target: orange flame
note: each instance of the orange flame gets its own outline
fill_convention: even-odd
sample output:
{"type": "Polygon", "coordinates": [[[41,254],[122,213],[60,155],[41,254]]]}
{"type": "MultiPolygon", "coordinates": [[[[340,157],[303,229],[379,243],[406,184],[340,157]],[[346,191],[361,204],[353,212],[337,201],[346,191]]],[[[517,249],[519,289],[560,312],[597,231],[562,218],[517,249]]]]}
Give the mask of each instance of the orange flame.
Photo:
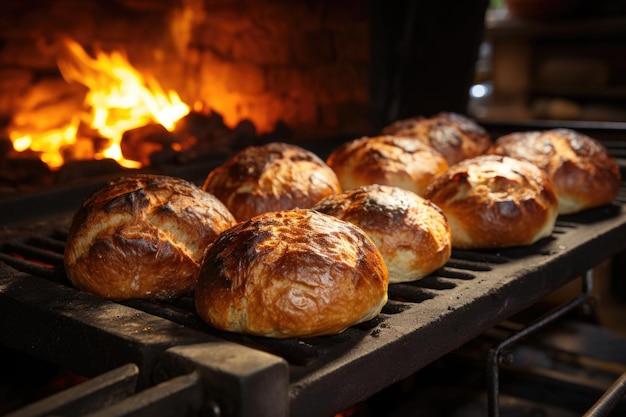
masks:
{"type": "MultiPolygon", "coordinates": [[[[165,93],[155,79],[142,75],[132,67],[123,54],[116,52],[109,54],[98,52],[95,58],[90,57],[78,43],[70,39],[63,39],[62,44],[62,52],[58,58],[58,66],[64,79],[69,83],[76,82],[89,88],[84,101],[86,109],[82,119],[101,135],[110,140],[110,145],[104,150],[93,155],[93,159],[113,158],[123,166],[130,168],[139,168],[141,163],[123,158],[120,146],[122,136],[125,131],[151,123],[159,123],[169,130],[173,129],[175,123],[189,112],[189,106],[182,102],[177,93],[172,91],[165,93]]],[[[75,118],[67,126],[56,131],[33,133],[9,132],[15,151],[31,150],[41,152],[41,159],[51,168],[58,168],[65,162],[61,149],[76,142],[76,135],[81,118],[75,118]]]]}

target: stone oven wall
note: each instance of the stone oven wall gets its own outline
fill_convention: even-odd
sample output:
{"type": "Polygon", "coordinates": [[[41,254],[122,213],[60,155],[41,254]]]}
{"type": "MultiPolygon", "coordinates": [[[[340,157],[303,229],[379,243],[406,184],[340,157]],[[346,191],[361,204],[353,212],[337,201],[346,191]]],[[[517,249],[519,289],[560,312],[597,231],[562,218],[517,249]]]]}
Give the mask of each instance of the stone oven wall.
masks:
{"type": "MultiPolygon", "coordinates": [[[[272,131],[280,121],[297,135],[322,136],[361,132],[368,128],[369,3],[356,0],[321,1],[255,0],[33,0],[26,2],[3,2],[0,6],[0,117],[5,127],[17,114],[36,121],[42,108],[55,108],[61,118],[80,102],[85,89],[81,86],[69,85],[61,78],[57,65],[59,50],[57,40],[66,35],[83,46],[87,52],[123,50],[132,65],[140,71],[153,75],[165,89],[174,89],[187,104],[214,111],[222,115],[227,124],[232,125],[243,119],[251,120],[260,132],[272,131]]],[[[48,117],[40,123],[56,123],[48,117]]]]}

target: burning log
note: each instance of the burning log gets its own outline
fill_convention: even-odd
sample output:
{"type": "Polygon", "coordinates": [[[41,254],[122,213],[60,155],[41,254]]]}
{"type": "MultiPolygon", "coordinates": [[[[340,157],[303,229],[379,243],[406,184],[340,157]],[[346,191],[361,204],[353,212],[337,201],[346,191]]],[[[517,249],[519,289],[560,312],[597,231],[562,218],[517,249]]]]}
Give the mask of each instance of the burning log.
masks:
{"type": "Polygon", "coordinates": [[[225,158],[237,150],[255,143],[257,139],[256,129],[253,123],[247,120],[241,120],[235,128],[229,128],[224,122],[222,116],[214,112],[207,114],[196,112],[191,112],[179,120],[171,133],[162,124],[154,123],[131,129],[123,133],[120,146],[124,159],[137,161],[144,167],[150,166],[154,167],[167,164],[183,164],[200,160],[225,158]]]}
{"type": "MultiPolygon", "coordinates": [[[[228,127],[220,114],[212,111],[205,113],[193,111],[180,119],[172,131],[168,131],[164,126],[155,122],[124,131],[120,143],[121,156],[126,160],[135,161],[139,167],[161,168],[170,166],[223,161],[240,149],[263,142],[287,139],[291,133],[286,126],[278,125],[273,132],[259,136],[254,124],[248,120],[242,120],[233,128],[228,127]]],[[[122,173],[129,168],[122,164],[115,158],[94,158],[111,145],[112,140],[103,136],[95,129],[84,123],[80,123],[77,129],[76,141],[61,148],[60,152],[65,163],[57,169],[52,169],[41,160],[41,152],[30,150],[16,152],[9,138],[0,139],[0,191],[8,193],[36,190],[46,186],[68,183],[87,178],[108,177],[122,173]]]]}
{"type": "Polygon", "coordinates": [[[175,134],[187,138],[192,138],[198,143],[198,148],[202,148],[206,147],[211,148],[218,153],[228,153],[232,149],[234,142],[234,135],[232,130],[226,126],[221,115],[214,112],[207,114],[196,112],[191,112],[179,120],[174,129],[175,134]]]}
{"type": "Polygon", "coordinates": [[[194,146],[183,149],[175,156],[177,163],[184,163],[198,159],[217,158],[225,159],[236,151],[257,142],[257,135],[256,128],[253,123],[247,120],[241,120],[234,129],[226,126],[221,115],[214,112],[207,114],[196,112],[191,112],[178,121],[173,133],[187,142],[193,142],[194,146]]]}
{"type": "Polygon", "coordinates": [[[168,149],[180,148],[181,144],[177,137],[160,124],[152,123],[140,127],[125,131],[122,136],[120,146],[122,154],[124,158],[140,162],[144,166],[149,166],[151,162],[149,157],[152,153],[168,149]]]}

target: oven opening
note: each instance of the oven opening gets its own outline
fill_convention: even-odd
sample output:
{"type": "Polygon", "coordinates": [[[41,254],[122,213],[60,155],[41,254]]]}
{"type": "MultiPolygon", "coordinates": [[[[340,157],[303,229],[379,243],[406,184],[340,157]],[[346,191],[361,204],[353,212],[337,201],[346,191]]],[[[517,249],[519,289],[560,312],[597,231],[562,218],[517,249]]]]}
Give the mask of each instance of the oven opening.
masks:
{"type": "MultiPolygon", "coordinates": [[[[279,341],[219,332],[199,320],[190,296],[166,303],[147,299],[111,303],[74,290],[64,275],[62,257],[71,215],[100,179],[137,171],[166,173],[201,182],[208,170],[248,145],[279,141],[301,144],[322,156],[343,141],[375,133],[393,120],[446,111],[468,113],[488,1],[449,3],[416,1],[129,0],[39,0],[3,3],[0,10],[0,214],[0,414],[15,411],[17,416],[104,411],[131,414],[138,410],[155,415],[198,415],[256,417],[355,417],[425,415],[464,417],[510,412],[565,417],[582,415],[616,381],[615,394],[623,391],[626,384],[618,378],[625,370],[623,322],[625,251],[626,191],[610,206],[559,220],[553,236],[529,248],[498,251],[455,251],[449,263],[420,282],[395,285],[380,316],[336,336],[279,341]],[[518,343],[500,345],[555,311],[567,311],[518,343]],[[490,368],[486,366],[496,346],[505,346],[490,368]],[[488,372],[497,372],[498,384],[491,385],[488,372]],[[572,300],[581,300],[572,309],[559,310],[572,300]],[[593,288],[586,280],[593,272],[593,288]]],[[[612,154],[624,162],[624,125],[569,122],[569,126],[606,138],[612,154]]],[[[562,122],[490,120],[484,123],[494,137],[512,130],[551,127],[562,122]]],[[[626,410],[622,400],[614,412],[626,410]]]]}
{"type": "Polygon", "coordinates": [[[455,17],[472,36],[442,36],[443,51],[423,40],[427,16],[444,13],[439,7],[400,2],[394,5],[348,0],[339,2],[201,1],[196,0],[85,2],[77,0],[37,1],[37,6],[3,5],[2,73],[6,83],[0,108],[4,166],[3,181],[8,187],[47,185],[52,181],[119,169],[137,169],[221,158],[245,146],[274,140],[306,143],[343,140],[373,134],[392,119],[442,111],[465,112],[482,25],[482,7],[467,6],[455,17]],[[435,86],[429,81],[434,73],[443,74],[461,73],[435,86]],[[421,65],[425,58],[436,65],[421,65]]]}

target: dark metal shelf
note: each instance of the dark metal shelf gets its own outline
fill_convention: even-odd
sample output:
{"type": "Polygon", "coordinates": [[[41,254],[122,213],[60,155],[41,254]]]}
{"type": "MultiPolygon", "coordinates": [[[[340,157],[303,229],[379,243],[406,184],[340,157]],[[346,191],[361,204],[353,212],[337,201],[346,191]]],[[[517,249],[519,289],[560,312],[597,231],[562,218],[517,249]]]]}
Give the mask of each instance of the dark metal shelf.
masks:
{"type": "MultiPolygon", "coordinates": [[[[626,213],[622,205],[613,205],[558,219],[554,235],[531,246],[487,251],[456,251],[447,265],[426,279],[412,283],[395,285],[390,290],[390,301],[381,314],[371,322],[356,326],[337,336],[283,341],[218,332],[203,323],[196,315],[188,298],[170,304],[147,301],[120,303],[100,299],[72,288],[56,265],[29,267],[23,271],[15,270],[30,257],[38,258],[44,249],[27,247],[42,245],[52,252],[61,250],[49,240],[62,239],[63,231],[54,224],[39,228],[35,239],[30,229],[20,238],[17,232],[10,241],[2,244],[3,257],[20,257],[12,266],[0,264],[0,343],[61,365],[85,375],[96,375],[129,362],[136,363],[141,370],[140,385],[153,384],[158,372],[170,376],[197,368],[205,369],[204,384],[224,397],[215,400],[243,405],[248,399],[236,398],[241,392],[222,393],[213,372],[223,376],[235,371],[223,369],[224,363],[211,356],[217,346],[230,352],[237,352],[247,359],[258,358],[261,364],[241,376],[232,376],[240,385],[250,380],[270,378],[275,383],[264,383],[259,392],[281,392],[265,412],[275,417],[288,408],[292,416],[326,416],[349,407],[444,356],[500,322],[530,306],[555,290],[626,248],[626,213]],[[334,394],[328,397],[329,386],[334,394]]],[[[59,256],[47,254],[43,263],[59,262],[59,256]]]]}

